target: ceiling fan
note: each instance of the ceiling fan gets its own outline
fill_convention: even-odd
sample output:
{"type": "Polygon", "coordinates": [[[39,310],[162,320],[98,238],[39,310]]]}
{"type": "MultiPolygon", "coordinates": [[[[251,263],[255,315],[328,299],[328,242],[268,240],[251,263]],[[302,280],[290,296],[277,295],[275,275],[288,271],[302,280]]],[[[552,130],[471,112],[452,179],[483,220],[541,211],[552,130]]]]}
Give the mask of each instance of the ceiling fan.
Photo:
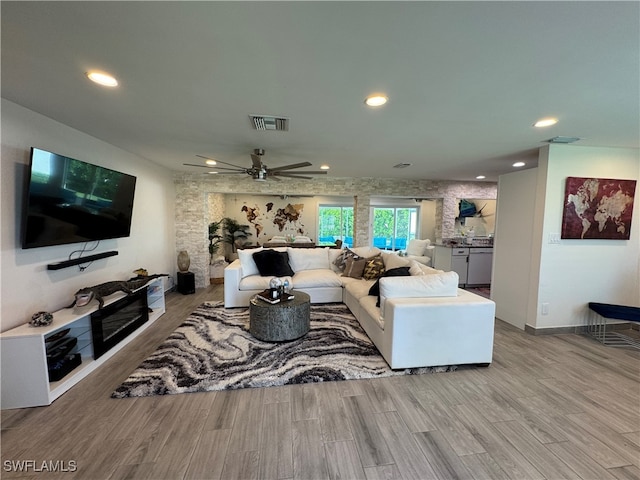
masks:
{"type": "Polygon", "coordinates": [[[280,181],[281,179],[277,177],[286,177],[302,179],[312,179],[308,175],[328,174],[325,170],[313,171],[289,171],[291,170],[311,166],[312,164],[308,162],[303,162],[271,168],[267,167],[261,160],[266,150],[257,148],[251,155],[252,166],[248,168],[213,159],[200,155],[195,156],[215,162],[214,165],[221,164],[227,165],[234,168],[221,167],[206,165],[191,164],[185,163],[184,166],[193,166],[219,170],[218,174],[247,174],[257,181],[266,181],[268,177],[280,181]]]}

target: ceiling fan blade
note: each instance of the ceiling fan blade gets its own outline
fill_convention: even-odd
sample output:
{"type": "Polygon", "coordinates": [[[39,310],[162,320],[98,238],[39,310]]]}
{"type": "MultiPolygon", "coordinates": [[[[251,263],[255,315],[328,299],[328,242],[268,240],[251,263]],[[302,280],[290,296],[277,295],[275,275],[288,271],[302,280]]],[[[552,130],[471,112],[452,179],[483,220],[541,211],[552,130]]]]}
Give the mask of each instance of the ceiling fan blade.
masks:
{"type": "Polygon", "coordinates": [[[277,176],[284,177],[302,179],[312,179],[312,177],[303,176],[296,173],[278,173],[272,175],[272,178],[277,178],[277,176]]]}
{"type": "Polygon", "coordinates": [[[183,165],[187,166],[191,166],[203,168],[206,168],[210,170],[226,170],[230,171],[234,173],[247,173],[246,170],[239,167],[237,168],[232,168],[222,167],[215,165],[206,165],[192,164],[184,163],[183,165]]]}
{"type": "Polygon", "coordinates": [[[277,171],[286,170],[311,166],[312,164],[308,162],[299,162],[301,163],[292,164],[278,167],[270,168],[271,171],[277,171]]]}
{"type": "Polygon", "coordinates": [[[219,163],[231,166],[239,169],[246,170],[246,168],[241,166],[218,160],[212,159],[211,158],[200,155],[196,155],[197,157],[202,158],[207,160],[211,160],[217,163],[219,163]]]}
{"type": "Polygon", "coordinates": [[[270,169],[269,169],[272,175],[280,175],[284,176],[285,175],[292,174],[299,175],[297,174],[310,175],[326,175],[328,172],[324,170],[314,171],[300,171],[288,172],[274,171],[270,169]]]}

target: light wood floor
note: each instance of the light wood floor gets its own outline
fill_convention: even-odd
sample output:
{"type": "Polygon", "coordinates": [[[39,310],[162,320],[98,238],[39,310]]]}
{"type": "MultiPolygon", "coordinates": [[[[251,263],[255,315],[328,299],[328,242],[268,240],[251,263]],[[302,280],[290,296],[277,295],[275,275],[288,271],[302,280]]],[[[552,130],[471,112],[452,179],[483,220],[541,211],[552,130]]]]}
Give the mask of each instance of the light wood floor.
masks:
{"type": "Polygon", "coordinates": [[[201,302],[222,298],[222,286],[213,286],[186,296],[171,292],[167,297],[168,312],[143,334],[97,371],[47,407],[2,411],[2,478],[161,479],[358,479],[612,479],[640,479],[640,353],[607,347],[580,335],[531,336],[500,322],[496,328],[494,362],[490,367],[440,374],[195,394],[128,399],[110,399],[110,394],[138,364],[201,302]],[[58,468],[76,464],[76,472],[52,473],[8,471],[9,461],[33,460],[38,468],[59,460],[58,468]]]}

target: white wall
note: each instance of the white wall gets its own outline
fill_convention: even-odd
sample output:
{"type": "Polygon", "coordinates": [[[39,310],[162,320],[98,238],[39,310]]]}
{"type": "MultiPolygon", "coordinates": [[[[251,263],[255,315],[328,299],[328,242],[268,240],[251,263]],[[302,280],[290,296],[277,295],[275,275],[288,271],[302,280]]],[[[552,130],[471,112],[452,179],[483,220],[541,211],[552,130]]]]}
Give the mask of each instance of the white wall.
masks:
{"type": "Polygon", "coordinates": [[[640,180],[640,154],[638,149],[584,147],[575,145],[552,145],[541,149],[534,186],[533,179],[505,176],[499,181],[494,284],[496,289],[492,295],[497,304],[498,317],[521,327],[522,315],[513,313],[517,304],[506,303],[505,283],[521,281],[523,288],[529,288],[527,301],[519,297],[521,311],[526,311],[526,324],[535,329],[581,326],[586,324],[589,302],[597,302],[640,306],[640,184],[636,190],[630,240],[560,240],[558,244],[549,242],[550,235],[560,234],[561,230],[566,178],[570,176],[640,180]],[[517,182],[522,180],[521,193],[528,198],[535,193],[535,206],[531,214],[531,269],[528,282],[523,278],[525,274],[510,272],[505,265],[522,261],[523,252],[517,247],[502,248],[506,242],[516,240],[513,229],[529,229],[528,221],[516,218],[510,222],[501,215],[516,216],[518,206],[515,200],[517,182]],[[548,314],[542,315],[542,304],[548,304],[548,314]]]}
{"type": "Polygon", "coordinates": [[[496,317],[521,329],[525,328],[529,298],[529,292],[531,288],[530,279],[532,268],[532,242],[534,226],[532,213],[535,209],[535,199],[537,175],[537,169],[530,169],[501,176],[498,183],[498,195],[491,291],[491,297],[496,303],[496,317]]]}
{"type": "Polygon", "coordinates": [[[171,173],[162,167],[3,99],[1,106],[2,147],[1,154],[0,226],[0,330],[3,331],[28,321],[33,313],[41,310],[54,311],[69,305],[77,289],[113,280],[124,280],[134,276],[132,271],[143,266],[151,273],[168,273],[174,276],[176,268],[174,212],[175,190],[171,173]],[[124,172],[137,177],[131,237],[102,241],[94,253],[112,250],[118,250],[118,256],[96,261],[82,273],[77,266],[55,271],[47,271],[47,264],[67,259],[70,253],[84,244],[75,244],[22,250],[20,244],[20,228],[24,183],[28,168],[31,145],[71,157],[124,172]]]}

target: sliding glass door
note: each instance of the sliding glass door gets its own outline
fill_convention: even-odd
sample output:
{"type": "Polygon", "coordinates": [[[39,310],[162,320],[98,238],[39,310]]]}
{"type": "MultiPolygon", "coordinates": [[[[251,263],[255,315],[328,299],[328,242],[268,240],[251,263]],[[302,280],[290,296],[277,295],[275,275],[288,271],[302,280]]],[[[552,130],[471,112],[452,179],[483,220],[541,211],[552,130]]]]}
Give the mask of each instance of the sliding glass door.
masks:
{"type": "Polygon", "coordinates": [[[319,212],[318,241],[320,245],[333,243],[337,240],[343,240],[343,245],[353,247],[353,233],[354,229],[353,220],[353,206],[329,205],[319,205],[319,212]]]}
{"type": "Polygon", "coordinates": [[[416,238],[416,234],[418,227],[418,208],[408,207],[372,207],[373,233],[373,246],[383,249],[390,250],[402,250],[406,249],[407,243],[410,239],[416,238]]]}

